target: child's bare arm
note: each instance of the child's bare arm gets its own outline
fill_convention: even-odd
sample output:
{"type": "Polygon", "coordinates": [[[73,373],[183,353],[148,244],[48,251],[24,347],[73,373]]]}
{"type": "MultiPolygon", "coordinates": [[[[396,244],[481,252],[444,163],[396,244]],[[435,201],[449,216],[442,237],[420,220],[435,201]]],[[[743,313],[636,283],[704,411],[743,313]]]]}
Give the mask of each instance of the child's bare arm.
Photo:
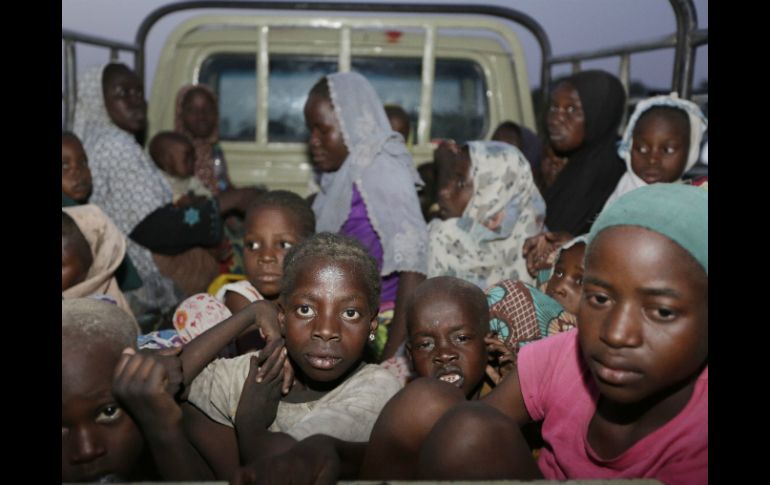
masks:
{"type": "Polygon", "coordinates": [[[252,303],[239,312],[229,318],[209,329],[186,345],[181,355],[184,372],[184,384],[186,390],[192,381],[203,369],[209,363],[215,358],[218,352],[250,326],[254,324],[260,327],[268,343],[282,338],[280,332],[277,321],[277,311],[273,304],[264,300],[252,303]]]}
{"type": "Polygon", "coordinates": [[[287,359],[285,347],[269,344],[258,356],[252,356],[249,365],[249,373],[244,383],[235,417],[235,427],[241,463],[256,463],[267,457],[282,453],[292,446],[297,440],[286,434],[267,431],[276,416],[281,394],[282,371],[287,359]]]}
{"type": "Polygon", "coordinates": [[[163,478],[170,480],[202,480],[214,478],[212,471],[187,438],[182,427],[182,411],[167,388],[170,379],[168,366],[160,362],[161,356],[151,353],[137,353],[131,348],[124,350],[113,375],[113,393],[129,412],[141,430],[159,471],[163,478]]]}
{"type": "Polygon", "coordinates": [[[411,272],[400,272],[394,312],[393,319],[388,328],[388,339],[384,349],[380,360],[386,360],[391,357],[393,357],[401,344],[406,338],[406,301],[420,283],[425,280],[425,276],[419,273],[411,272]]]}
{"type": "Polygon", "coordinates": [[[212,469],[215,477],[221,480],[229,480],[239,465],[237,440],[234,428],[220,424],[212,420],[194,406],[188,403],[183,403],[181,407],[183,411],[183,427],[187,437],[212,469]]]}
{"type": "Polygon", "coordinates": [[[494,407],[512,419],[520,426],[532,421],[532,420],[526,408],[519,381],[518,370],[515,366],[507,373],[499,384],[488,394],[482,398],[482,401],[494,407]]]}

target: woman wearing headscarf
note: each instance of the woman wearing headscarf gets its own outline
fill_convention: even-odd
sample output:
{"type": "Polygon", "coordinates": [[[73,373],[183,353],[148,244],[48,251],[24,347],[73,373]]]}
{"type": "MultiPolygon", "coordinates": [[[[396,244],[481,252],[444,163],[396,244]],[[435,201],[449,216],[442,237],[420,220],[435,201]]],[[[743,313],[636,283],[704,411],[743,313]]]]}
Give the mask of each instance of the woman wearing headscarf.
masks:
{"type": "Polygon", "coordinates": [[[484,289],[497,282],[506,279],[521,280],[527,283],[535,283],[529,275],[521,251],[525,239],[542,231],[545,212],[543,200],[535,185],[529,164],[519,149],[507,143],[474,141],[461,148],[455,142],[443,142],[435,152],[439,183],[438,195],[441,219],[434,219],[429,225],[428,277],[447,275],[464,279],[484,289]]]}
{"type": "Polygon", "coordinates": [[[207,283],[217,275],[217,261],[198,252],[182,261],[175,255],[187,255],[195,246],[211,246],[218,243],[222,235],[219,205],[215,199],[199,201],[187,207],[176,207],[171,204],[171,191],[166,180],[135,138],[146,127],[146,104],[141,81],[136,74],[123,64],[114,63],[88,69],[79,78],[74,130],[82,141],[88,155],[93,181],[93,193],[89,201],[101,208],[126,237],[128,252],[143,282],[143,287],[125,294],[141,325],[143,315],[150,321],[161,315],[169,315],[183,294],[170,278],[162,275],[152,253],[175,259],[166,266],[176,268],[187,266],[187,275],[176,274],[176,281],[183,284],[194,275],[207,283]]]}
{"type": "Polygon", "coordinates": [[[182,86],[177,95],[175,115],[175,131],[185,134],[192,140],[195,151],[195,162],[194,167],[195,175],[215,195],[232,187],[229,177],[226,161],[219,145],[219,123],[218,108],[215,94],[209,86],[204,84],[182,86]]]}
{"type": "Polygon", "coordinates": [[[624,166],[616,151],[620,123],[624,112],[626,95],[623,86],[615,76],[603,71],[591,70],[577,73],[559,82],[553,90],[546,120],[548,141],[556,156],[567,158],[566,165],[543,195],[546,203],[546,222],[547,232],[526,240],[523,254],[527,258],[530,275],[547,266],[548,257],[564,242],[576,235],[586,233],[616,186],[624,171],[624,166]]]}
{"type": "Polygon", "coordinates": [[[337,232],[359,239],[378,262],[382,281],[381,304],[381,323],[385,323],[392,311],[392,322],[387,327],[380,325],[383,333],[374,336],[374,350],[387,358],[393,356],[406,337],[405,316],[405,300],[426,274],[427,232],[415,188],[422,183],[401,135],[392,130],[381,101],[371,84],[360,74],[349,72],[332,74],[323,78],[311,89],[304,110],[306,123],[311,134],[308,142],[321,190],[312,202],[317,220],[317,231],[337,232]]]}

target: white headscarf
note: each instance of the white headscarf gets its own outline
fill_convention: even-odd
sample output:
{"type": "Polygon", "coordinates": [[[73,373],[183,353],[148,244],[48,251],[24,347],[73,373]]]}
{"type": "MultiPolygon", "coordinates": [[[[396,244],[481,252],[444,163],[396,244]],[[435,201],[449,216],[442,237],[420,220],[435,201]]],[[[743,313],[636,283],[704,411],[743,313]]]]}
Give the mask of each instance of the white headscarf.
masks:
{"type": "Polygon", "coordinates": [[[149,308],[171,309],[177,302],[172,281],[162,276],[152,258],[151,252],[128,237],[135,227],[149,214],[172,201],[171,189],[162,174],[147,155],[131,133],[126,132],[113,123],[106,111],[102,87],[103,72],[107,65],[87,69],[78,79],[78,93],[73,130],[81,140],[86,151],[93,180],[93,193],[88,202],[99,205],[127,239],[127,250],[143,282],[141,292],[144,296],[140,297],[149,308]]]}
{"type": "Polygon", "coordinates": [[[640,101],[637,105],[627,125],[622,139],[618,147],[618,154],[625,162],[627,169],[626,173],[622,176],[613,192],[605,203],[605,208],[615,200],[624,194],[630,191],[648,184],[633,172],[631,164],[631,153],[633,141],[633,131],[639,119],[644,112],[656,106],[666,106],[683,110],[688,116],[690,128],[690,139],[688,156],[686,164],[680,177],[695,165],[699,158],[702,137],[708,126],[708,122],[699,107],[691,101],[680,99],[675,91],[668,95],[656,96],[640,101]]]}
{"type": "Polygon", "coordinates": [[[360,74],[350,72],[327,75],[331,99],[349,155],[336,172],[323,173],[320,178],[320,191],[312,204],[317,218],[316,231],[339,232],[350,213],[353,191],[351,186],[356,185],[366,206],[367,214],[383,248],[382,277],[399,270],[426,274],[427,247],[428,241],[426,225],[421,213],[416,187],[422,183],[401,135],[392,130],[381,101],[370,83],[360,74]]]}
{"type": "Polygon", "coordinates": [[[541,195],[535,185],[529,163],[519,149],[506,143],[474,141],[469,143],[471,160],[470,173],[473,180],[473,193],[461,217],[443,221],[435,219],[428,225],[430,242],[429,250],[428,277],[447,275],[467,280],[484,289],[504,279],[518,280],[531,284],[535,281],[528,273],[522,251],[524,239],[542,232],[545,216],[545,205],[541,195]],[[489,221],[499,216],[503,212],[499,226],[493,230],[488,227],[489,221]]]}

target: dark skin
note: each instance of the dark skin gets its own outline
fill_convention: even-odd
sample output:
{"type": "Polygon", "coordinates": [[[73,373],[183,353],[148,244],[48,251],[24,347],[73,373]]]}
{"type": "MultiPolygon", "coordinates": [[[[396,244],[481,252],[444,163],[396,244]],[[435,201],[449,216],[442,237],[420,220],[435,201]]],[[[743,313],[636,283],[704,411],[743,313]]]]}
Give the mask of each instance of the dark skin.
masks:
{"type": "Polygon", "coordinates": [[[575,236],[565,231],[559,232],[547,232],[536,235],[526,239],[523,246],[522,253],[527,262],[527,270],[532,277],[536,276],[538,271],[549,268],[548,258],[560,247],[575,236]]]}
{"type": "Polygon", "coordinates": [[[236,417],[236,429],[212,425],[208,426],[216,435],[225,437],[225,443],[231,443],[237,432],[237,446],[234,456],[227,456],[218,466],[220,478],[231,478],[238,463],[238,448],[241,453],[241,462],[249,464],[237,473],[246,476],[263,461],[287,450],[297,442],[289,434],[267,431],[266,421],[272,423],[279,399],[288,402],[306,402],[316,400],[335,388],[360,368],[364,348],[368,336],[377,326],[375,306],[368,300],[365,284],[352,264],[319,258],[309,260],[302,273],[297,276],[295,286],[290,295],[281,296],[278,319],[287,342],[286,348],[297,378],[289,393],[285,397],[276,396],[276,386],[280,379],[276,369],[283,366],[286,355],[268,345],[259,355],[266,361],[257,363],[263,375],[246,381],[236,417]]]}
{"type": "Polygon", "coordinates": [[[111,64],[104,69],[102,84],[105,108],[112,122],[120,128],[132,134],[139,134],[146,127],[146,102],[144,98],[143,84],[137,75],[124,64],[111,64]]]}
{"type": "Polygon", "coordinates": [[[407,315],[409,334],[406,347],[418,377],[431,377],[451,384],[461,389],[469,399],[478,399],[488,359],[484,338],[488,332],[489,318],[486,298],[481,290],[452,277],[430,278],[418,286],[410,300],[407,315]]]}
{"type": "MultiPolygon", "coordinates": [[[[271,348],[282,347],[283,341],[278,333],[274,307],[269,302],[257,302],[238,314],[227,319],[189,343],[180,355],[181,348],[137,353],[134,349],[125,349],[111,372],[112,378],[112,392],[129,413],[143,434],[147,447],[158,465],[158,470],[166,480],[197,480],[213,478],[218,469],[203,457],[214,435],[208,435],[200,442],[201,435],[187,429],[193,419],[187,415],[191,406],[183,405],[181,409],[174,397],[183,399],[191,381],[232,337],[251,325],[258,325],[268,337],[271,348]]],[[[227,449],[228,441],[214,441],[218,449],[227,449]]],[[[237,447],[233,446],[236,459],[233,467],[237,466],[237,447]]]]}
{"type": "Polygon", "coordinates": [[[185,128],[197,138],[205,138],[209,137],[216,127],[218,120],[218,110],[215,102],[207,92],[201,89],[191,89],[187,94],[182,104],[182,121],[185,128]]]}
{"type": "Polygon", "coordinates": [[[314,94],[309,96],[304,108],[305,121],[310,135],[308,145],[314,166],[322,172],[335,172],[341,167],[348,155],[348,148],[345,146],[341,128],[330,99],[314,94]]]}
{"type": "Polygon", "coordinates": [[[708,300],[708,276],[700,265],[682,248],[664,236],[639,227],[617,226],[605,230],[596,238],[587,255],[584,293],[578,317],[581,349],[601,394],[596,411],[588,427],[588,442],[599,456],[608,459],[618,456],[641,439],[670,421],[685,407],[693,393],[695,382],[708,361],[708,307],[702,303],[708,300]]]}
{"type": "Polygon", "coordinates": [[[556,261],[553,274],[549,280],[545,292],[561,304],[565,310],[573,314],[577,314],[581,300],[584,269],[583,260],[585,249],[585,244],[580,243],[572,246],[568,249],[562,251],[558,260],[556,261]]]}
{"type": "Polygon", "coordinates": [[[63,333],[62,338],[62,480],[67,482],[92,481],[105,477],[121,477],[124,481],[140,479],[151,466],[143,460],[144,446],[142,435],[133,418],[118,402],[112,391],[112,371],[120,357],[120,350],[100,340],[88,353],[76,349],[71,337],[63,333]]]}
{"type": "Polygon", "coordinates": [[[631,167],[634,173],[647,183],[651,184],[661,182],[669,183],[678,180],[683,175],[689,151],[689,120],[683,110],[666,110],[651,108],[640,117],[633,130],[633,142],[631,154],[631,167]]]}
{"type": "MultiPolygon", "coordinates": [[[[326,97],[315,94],[310,94],[304,108],[305,121],[311,135],[308,144],[314,166],[322,172],[335,172],[341,167],[349,153],[343,139],[342,131],[331,101],[326,97]]],[[[406,337],[405,301],[417,285],[424,280],[425,276],[421,274],[412,272],[400,272],[393,319],[388,327],[388,340],[383,350],[381,360],[386,360],[394,355],[406,337]]]]}
{"type": "MultiPolygon", "coordinates": [[[[289,249],[303,240],[301,225],[295,216],[288,210],[281,207],[263,206],[248,213],[244,227],[244,266],[249,280],[265,299],[275,301],[279,297],[283,263],[284,258],[289,249]]],[[[225,292],[225,303],[234,313],[249,303],[243,296],[233,292],[225,292]]]]}
{"type": "Polygon", "coordinates": [[[508,126],[504,125],[500,125],[493,134],[491,138],[492,141],[499,141],[504,142],[517,147],[521,149],[522,142],[520,133],[514,129],[508,126]]]}
{"type": "Polygon", "coordinates": [[[541,162],[541,170],[543,186],[543,191],[551,187],[555,182],[557,177],[567,164],[567,157],[558,157],[550,145],[546,145],[543,158],[541,162]]]}
{"type": "Polygon", "coordinates": [[[470,173],[471,161],[467,146],[462,147],[453,141],[443,141],[434,153],[434,159],[436,163],[438,194],[439,216],[443,220],[451,218],[461,217],[473,194],[473,179],[470,173]]]}
{"type": "Polygon", "coordinates": [[[551,96],[551,101],[547,116],[547,127],[550,144],[558,155],[563,156],[573,152],[582,146],[585,136],[585,115],[578,91],[568,82],[562,82],[556,86],[551,96]]]}
{"type": "MultiPolygon", "coordinates": [[[[394,416],[389,410],[393,405],[387,404],[374,427],[372,444],[348,442],[328,436],[316,435],[299,442],[286,452],[273,458],[258,472],[255,468],[239,477],[234,483],[284,483],[288,476],[297,483],[334,483],[338,477],[346,479],[358,478],[365,456],[369,456],[369,478],[410,476],[408,472],[398,472],[416,466],[417,448],[395,449],[390,440],[396,438],[390,433],[393,427],[404,428],[405,422],[412,423],[437,415],[434,405],[443,411],[460,398],[477,399],[487,360],[484,336],[488,327],[488,309],[485,296],[478,288],[452,277],[439,277],[427,280],[418,286],[410,299],[407,313],[409,333],[407,349],[419,377],[426,376],[444,388],[440,395],[447,398],[419,398],[419,405],[411,401],[401,409],[411,409],[407,416],[394,416]],[[442,377],[453,381],[450,386],[442,383],[442,377]]],[[[408,427],[423,438],[430,430],[430,426],[423,424],[408,427]]],[[[422,440],[410,437],[405,443],[417,443],[422,440]]]]}
{"type": "Polygon", "coordinates": [[[63,291],[82,282],[87,278],[88,272],[93,262],[93,258],[88,244],[82,234],[77,234],[68,237],[62,236],[62,291],[63,291]]]}
{"type": "Polygon", "coordinates": [[[74,200],[79,203],[86,203],[91,194],[92,190],[92,177],[88,164],[88,160],[83,147],[79,140],[71,136],[62,136],[62,192],[74,200]]]}

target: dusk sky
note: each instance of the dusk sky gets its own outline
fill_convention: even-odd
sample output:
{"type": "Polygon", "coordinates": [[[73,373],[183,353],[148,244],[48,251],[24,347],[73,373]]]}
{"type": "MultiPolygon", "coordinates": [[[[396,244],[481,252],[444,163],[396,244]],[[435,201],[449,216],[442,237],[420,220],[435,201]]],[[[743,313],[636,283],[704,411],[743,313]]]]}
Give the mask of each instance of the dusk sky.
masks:
{"type": "MultiPolygon", "coordinates": [[[[550,39],[554,55],[559,55],[662,37],[675,31],[675,19],[668,0],[489,0],[485,3],[519,9],[540,22],[550,39]]],[[[62,28],[133,43],[136,31],[143,18],[151,11],[170,2],[161,0],[62,0],[62,28]]],[[[631,78],[640,80],[651,87],[666,88],[670,85],[673,49],[631,56],[631,78]]],[[[183,20],[201,11],[173,14],[158,23],[151,32],[148,45],[148,92],[152,82],[152,75],[162,45],[170,31],[183,20]]],[[[535,40],[524,29],[516,30],[520,35],[527,59],[530,82],[534,88],[539,82],[540,54],[535,40]]],[[[108,60],[108,50],[80,45],[77,50],[78,70],[108,60]]],[[[708,46],[697,49],[695,68],[695,87],[708,78],[708,46]]],[[[708,0],[694,0],[700,28],[708,28],[708,0]]],[[[603,68],[617,74],[618,61],[585,62],[583,68],[603,68]]],[[[455,0],[421,0],[421,3],[469,3],[455,0]]],[[[555,76],[568,72],[568,66],[554,71],[555,76]]],[[[398,0],[391,0],[386,3],[411,3],[398,0]]],[[[132,61],[131,56],[124,56],[125,61],[132,61]]]]}

